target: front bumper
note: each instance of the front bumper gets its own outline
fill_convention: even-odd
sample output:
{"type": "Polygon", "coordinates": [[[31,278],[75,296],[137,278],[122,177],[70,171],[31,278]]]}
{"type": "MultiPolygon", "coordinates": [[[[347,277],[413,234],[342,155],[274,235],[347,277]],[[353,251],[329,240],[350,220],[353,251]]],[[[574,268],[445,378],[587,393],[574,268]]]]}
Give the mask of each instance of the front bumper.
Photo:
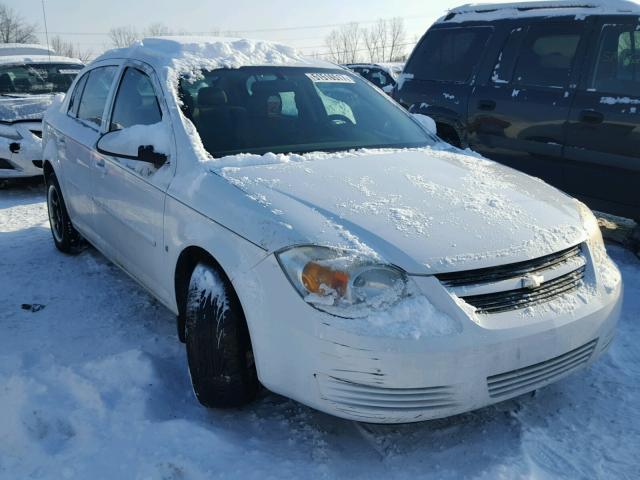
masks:
{"type": "Polygon", "coordinates": [[[253,280],[234,278],[249,325],[260,380],[269,389],[317,409],[344,418],[376,423],[404,423],[444,417],[472,410],[520,395],[552,383],[596,360],[610,345],[622,306],[622,284],[609,292],[601,291],[570,311],[511,312],[495,315],[486,323],[474,321],[453,301],[447,306],[443,288],[432,278],[419,280],[419,286],[442,309],[462,323],[460,333],[414,339],[369,337],[348,332],[336,326],[335,318],[313,309],[294,292],[274,259],[270,257],[255,268],[250,277],[262,279],[258,286],[253,280]],[[250,290],[240,286],[246,280],[252,283],[250,290]]]}
{"type": "Polygon", "coordinates": [[[12,139],[0,137],[0,178],[4,179],[33,177],[42,175],[42,146],[41,133],[42,129],[41,122],[20,122],[12,125],[20,134],[22,138],[18,139],[12,139]]]}

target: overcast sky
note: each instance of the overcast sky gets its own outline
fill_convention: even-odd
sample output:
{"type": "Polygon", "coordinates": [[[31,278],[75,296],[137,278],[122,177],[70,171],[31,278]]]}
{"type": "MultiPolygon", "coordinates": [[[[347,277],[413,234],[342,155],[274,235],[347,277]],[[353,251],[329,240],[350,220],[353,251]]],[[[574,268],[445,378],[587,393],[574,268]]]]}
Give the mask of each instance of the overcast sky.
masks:
{"type": "MultiPolygon", "coordinates": [[[[466,2],[462,0],[404,0],[400,1],[380,0],[324,0],[311,2],[300,0],[234,0],[230,1],[174,0],[45,0],[48,28],[51,36],[59,34],[66,40],[79,44],[83,50],[90,50],[96,53],[110,47],[107,33],[111,27],[134,25],[140,30],[154,22],[161,22],[173,30],[205,33],[216,29],[240,32],[242,36],[281,41],[302,49],[306,53],[323,50],[324,40],[333,27],[328,25],[357,22],[364,26],[368,26],[379,18],[403,17],[408,34],[407,40],[412,41],[421,36],[431,23],[448,9],[466,2]]],[[[0,0],[0,2],[13,9],[30,22],[37,23],[39,33],[44,31],[41,0],[0,0]]],[[[40,40],[44,44],[44,34],[40,40]]]]}

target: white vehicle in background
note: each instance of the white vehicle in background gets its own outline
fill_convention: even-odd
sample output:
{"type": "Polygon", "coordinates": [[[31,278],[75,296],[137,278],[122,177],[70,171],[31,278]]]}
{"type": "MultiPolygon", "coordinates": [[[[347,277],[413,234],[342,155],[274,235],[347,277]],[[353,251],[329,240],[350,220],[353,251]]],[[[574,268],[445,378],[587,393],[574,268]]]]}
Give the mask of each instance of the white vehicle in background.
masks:
{"type": "Polygon", "coordinates": [[[386,94],[391,94],[404,67],[404,63],[394,62],[386,63],[359,63],[345,64],[344,66],[357,73],[383,90],[386,94]]]}
{"type": "Polygon", "coordinates": [[[147,39],[131,48],[107,52],[86,68],[60,106],[49,109],[44,121],[44,165],[50,223],[55,244],[63,252],[74,253],[83,236],[178,316],[178,333],[186,342],[190,372],[197,399],[206,406],[235,406],[253,400],[260,382],[271,390],[337,416],[369,422],[412,422],[465,412],[537,389],[592,363],[607,350],[612,340],[622,301],[621,275],[606,253],[596,219],[586,206],[538,180],[439,142],[422,124],[358,75],[327,63],[305,58],[292,49],[265,41],[174,38],[147,39]]]}
{"type": "Polygon", "coordinates": [[[41,120],[45,111],[51,104],[55,95],[66,92],[77,74],[84,66],[79,60],[55,55],[53,51],[38,45],[4,44],[0,46],[0,179],[42,176],[42,131],[41,120]]]}

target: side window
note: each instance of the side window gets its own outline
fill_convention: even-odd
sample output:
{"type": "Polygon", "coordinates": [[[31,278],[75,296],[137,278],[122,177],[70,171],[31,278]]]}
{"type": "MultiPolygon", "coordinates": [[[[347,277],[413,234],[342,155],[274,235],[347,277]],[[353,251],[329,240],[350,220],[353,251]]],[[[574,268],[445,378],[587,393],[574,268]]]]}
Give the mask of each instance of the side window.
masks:
{"type": "Polygon", "coordinates": [[[416,79],[460,83],[465,83],[469,82],[474,71],[481,58],[485,46],[493,30],[491,27],[470,27],[466,28],[440,28],[429,31],[417,47],[405,69],[405,73],[413,74],[416,79]]]}
{"type": "Polygon", "coordinates": [[[384,72],[381,70],[375,69],[377,70],[373,70],[370,76],[370,81],[376,85],[380,87],[384,87],[388,82],[387,78],[384,72]]]}
{"type": "Polygon", "coordinates": [[[520,85],[562,88],[567,85],[583,29],[581,24],[553,24],[551,25],[536,25],[531,27],[525,36],[520,54],[515,70],[515,83],[520,85]]]}
{"type": "Polygon", "coordinates": [[[496,61],[491,77],[491,81],[495,84],[506,84],[511,82],[513,78],[513,74],[522,42],[528,30],[526,27],[519,27],[512,30],[509,35],[496,61]]]}
{"type": "Polygon", "coordinates": [[[591,83],[591,88],[613,94],[640,95],[640,32],[635,25],[605,25],[601,33],[596,63],[591,83]]]}
{"type": "Polygon", "coordinates": [[[118,89],[111,118],[110,131],[118,130],[136,125],[151,125],[162,121],[162,113],[150,78],[143,72],[135,68],[129,67],[125,71],[118,89]]]}
{"type": "Polygon", "coordinates": [[[98,67],[89,72],[88,76],[78,109],[77,117],[95,124],[99,126],[102,122],[106,101],[109,94],[112,83],[117,70],[116,66],[98,67]]]}
{"type": "Polygon", "coordinates": [[[79,103],[85,85],[89,75],[88,73],[83,75],[81,79],[77,82],[74,90],[70,99],[68,111],[69,115],[76,117],[79,103]]]}

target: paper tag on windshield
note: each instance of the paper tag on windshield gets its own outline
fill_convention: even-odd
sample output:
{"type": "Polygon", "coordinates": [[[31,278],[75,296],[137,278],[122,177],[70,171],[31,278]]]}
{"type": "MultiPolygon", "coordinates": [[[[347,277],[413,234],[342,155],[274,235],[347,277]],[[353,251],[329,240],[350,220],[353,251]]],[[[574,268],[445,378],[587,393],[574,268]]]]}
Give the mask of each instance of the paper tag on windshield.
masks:
{"type": "Polygon", "coordinates": [[[306,75],[312,82],[317,83],[348,83],[352,84],[356,82],[349,76],[345,74],[329,73],[306,73],[306,75]]]}

